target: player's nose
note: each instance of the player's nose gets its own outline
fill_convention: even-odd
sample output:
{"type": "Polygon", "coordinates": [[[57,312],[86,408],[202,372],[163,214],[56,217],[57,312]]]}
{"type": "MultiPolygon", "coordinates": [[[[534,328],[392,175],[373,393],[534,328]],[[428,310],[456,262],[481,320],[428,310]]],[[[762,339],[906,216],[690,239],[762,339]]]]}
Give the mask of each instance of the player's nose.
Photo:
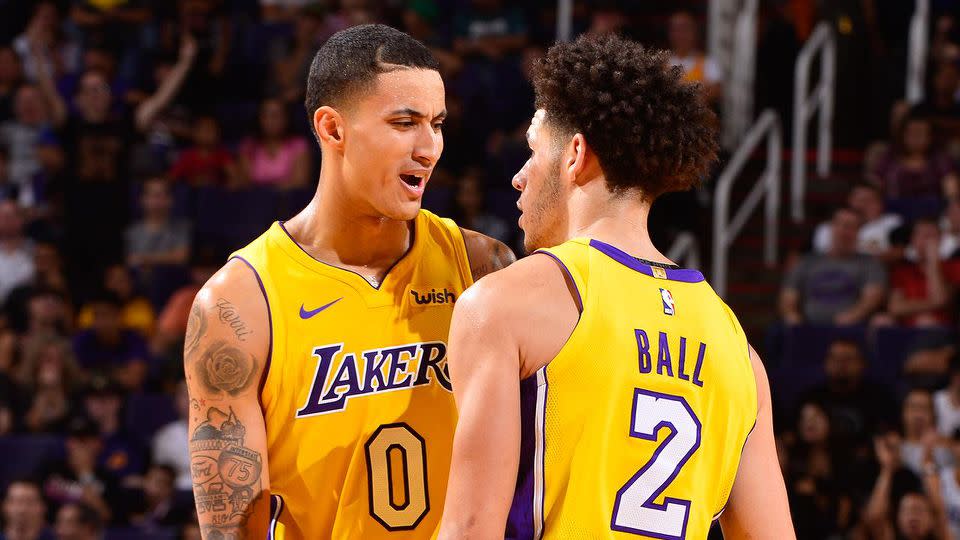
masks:
{"type": "Polygon", "coordinates": [[[433,166],[439,159],[443,149],[443,143],[442,134],[433,130],[432,128],[420,130],[413,153],[413,159],[417,161],[421,166],[428,167],[433,166]]]}
{"type": "Polygon", "coordinates": [[[512,178],[511,185],[517,190],[522,192],[525,186],[526,182],[526,171],[529,164],[528,160],[523,166],[512,178]]]}

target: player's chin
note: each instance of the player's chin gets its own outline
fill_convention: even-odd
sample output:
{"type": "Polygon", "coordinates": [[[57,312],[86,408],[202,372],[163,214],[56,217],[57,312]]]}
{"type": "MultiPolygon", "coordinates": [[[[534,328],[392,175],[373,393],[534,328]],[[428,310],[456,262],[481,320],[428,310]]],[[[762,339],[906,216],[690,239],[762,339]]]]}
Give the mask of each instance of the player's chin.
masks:
{"type": "Polygon", "coordinates": [[[393,205],[386,214],[388,218],[399,221],[409,221],[415,219],[421,208],[422,201],[419,198],[415,200],[402,201],[393,205]]]}

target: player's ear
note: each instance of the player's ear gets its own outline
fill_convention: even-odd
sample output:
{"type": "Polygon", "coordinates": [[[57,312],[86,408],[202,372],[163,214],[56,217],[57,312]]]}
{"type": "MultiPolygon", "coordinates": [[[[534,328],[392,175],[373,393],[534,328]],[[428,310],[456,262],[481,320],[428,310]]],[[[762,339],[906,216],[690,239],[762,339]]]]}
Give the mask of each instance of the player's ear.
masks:
{"type": "Polygon", "coordinates": [[[567,144],[562,160],[562,167],[566,169],[569,175],[577,184],[581,184],[588,179],[583,173],[587,167],[587,155],[589,150],[584,137],[581,133],[576,133],[567,144]]]}
{"type": "Polygon", "coordinates": [[[315,111],[313,118],[314,128],[320,141],[336,148],[342,148],[344,137],[343,119],[339,112],[328,106],[322,106],[315,111]]]}

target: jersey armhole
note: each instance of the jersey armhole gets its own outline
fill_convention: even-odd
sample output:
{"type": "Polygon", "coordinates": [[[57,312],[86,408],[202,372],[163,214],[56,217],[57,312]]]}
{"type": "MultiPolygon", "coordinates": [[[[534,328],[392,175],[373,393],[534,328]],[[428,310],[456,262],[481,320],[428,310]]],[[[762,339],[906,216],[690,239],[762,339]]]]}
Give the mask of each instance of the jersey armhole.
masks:
{"type": "Polygon", "coordinates": [[[568,291],[575,302],[578,312],[582,316],[584,306],[582,296],[576,280],[567,265],[556,255],[548,251],[542,250],[538,250],[533,254],[542,254],[551,258],[560,268],[563,271],[564,279],[567,285],[568,291]]]}
{"type": "Polygon", "coordinates": [[[272,319],[272,314],[269,299],[263,282],[258,271],[249,261],[242,256],[234,254],[230,259],[236,259],[244,263],[252,272],[256,280],[264,299],[267,312],[269,329],[268,348],[267,354],[263,369],[258,386],[258,390],[257,397],[261,410],[265,411],[263,400],[263,392],[267,379],[271,365],[274,345],[274,331],[272,319]]]}

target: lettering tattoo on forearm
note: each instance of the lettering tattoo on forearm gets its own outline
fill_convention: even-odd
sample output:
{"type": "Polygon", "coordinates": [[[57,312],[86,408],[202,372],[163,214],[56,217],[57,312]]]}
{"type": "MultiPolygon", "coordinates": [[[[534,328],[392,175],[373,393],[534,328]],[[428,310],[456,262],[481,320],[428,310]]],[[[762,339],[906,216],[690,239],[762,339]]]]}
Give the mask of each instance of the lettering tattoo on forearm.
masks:
{"type": "Polygon", "coordinates": [[[206,332],[207,324],[206,317],[199,305],[194,302],[189,315],[185,338],[185,354],[188,355],[192,354],[198,346],[201,338],[206,332]]]}
{"type": "Polygon", "coordinates": [[[223,395],[236,396],[247,390],[253,383],[258,366],[256,358],[247,352],[222,340],[218,340],[210,344],[204,352],[197,357],[193,363],[193,370],[204,390],[216,395],[223,395]]]}
{"type": "Polygon", "coordinates": [[[230,408],[225,412],[212,406],[206,413],[206,419],[195,428],[190,441],[191,469],[197,512],[205,538],[240,540],[246,539],[245,526],[257,503],[263,495],[261,474],[263,467],[262,454],[244,446],[245,428],[230,408]]]}
{"type": "Polygon", "coordinates": [[[219,320],[230,327],[234,332],[235,336],[241,341],[246,341],[246,336],[253,332],[240,317],[238,310],[235,305],[223,298],[219,298],[216,303],[219,314],[219,320]]]}
{"type": "Polygon", "coordinates": [[[500,242],[495,242],[493,248],[493,253],[488,257],[482,259],[471,265],[471,272],[475,281],[489,274],[502,269],[515,261],[515,257],[508,247],[500,242]]]}

